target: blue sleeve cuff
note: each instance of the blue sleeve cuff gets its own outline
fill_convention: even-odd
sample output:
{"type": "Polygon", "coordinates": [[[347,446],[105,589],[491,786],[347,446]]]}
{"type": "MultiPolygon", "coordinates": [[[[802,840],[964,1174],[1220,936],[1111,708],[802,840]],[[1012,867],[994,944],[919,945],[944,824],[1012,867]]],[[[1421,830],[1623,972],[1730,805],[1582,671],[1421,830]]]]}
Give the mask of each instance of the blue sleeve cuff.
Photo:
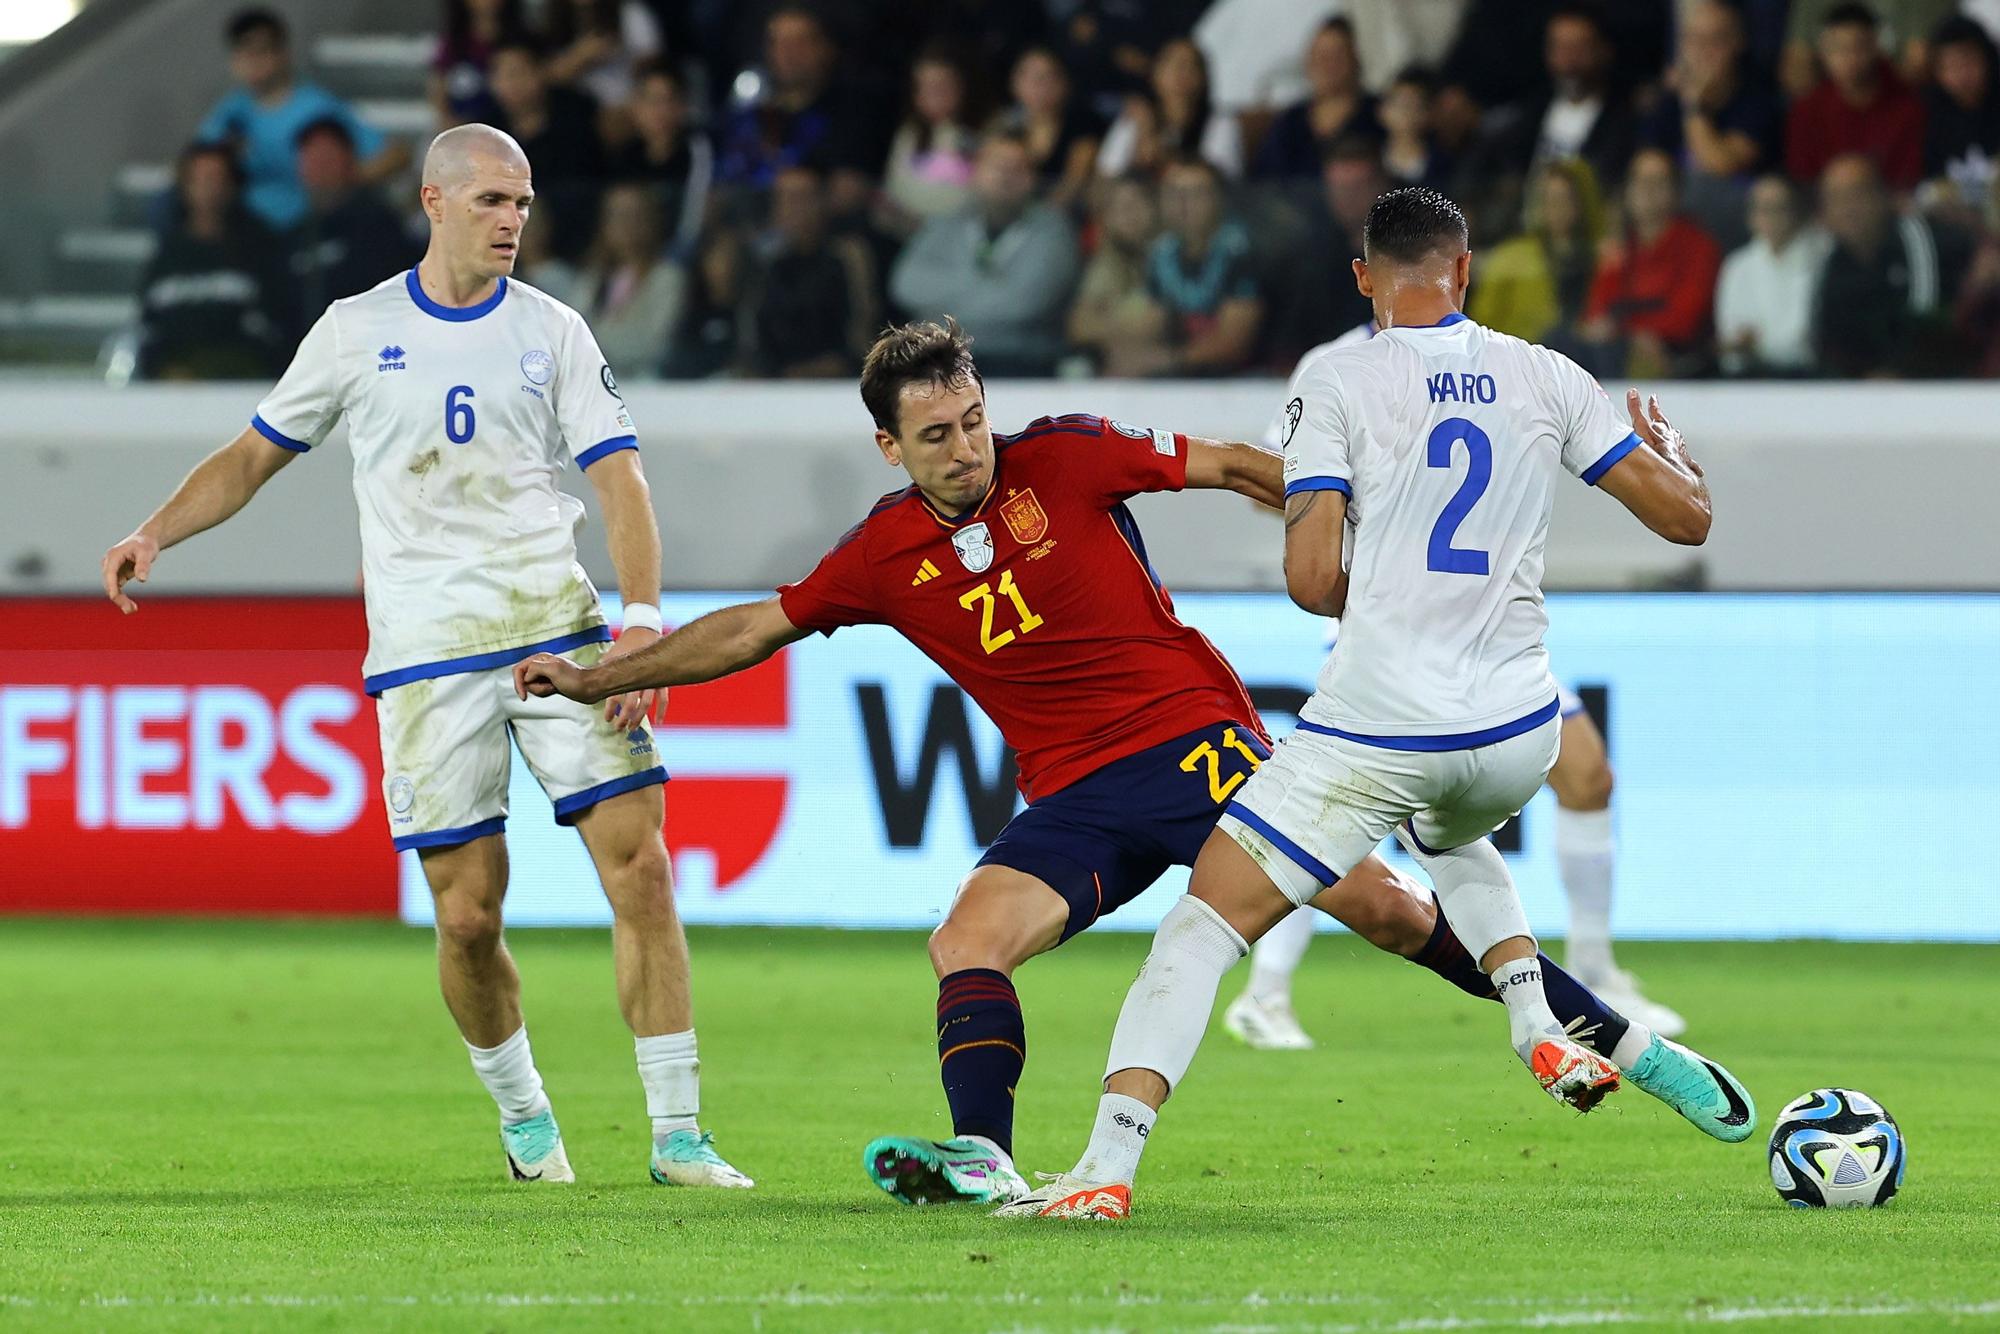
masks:
{"type": "Polygon", "coordinates": [[[1351,497],[1352,493],[1349,479],[1327,476],[1296,478],[1285,486],[1285,496],[1289,498],[1294,495],[1306,492],[1328,490],[1338,491],[1351,497]]]}
{"type": "Polygon", "coordinates": [[[1595,486],[1609,470],[1642,443],[1635,431],[1616,444],[1581,474],[1581,480],[1587,484],[1595,486]]]}
{"type": "Polygon", "coordinates": [[[293,452],[302,453],[309,451],[311,447],[310,443],[285,435],[272,426],[259,415],[254,415],[250,425],[273,444],[293,452]]]}
{"type": "Polygon", "coordinates": [[[634,450],[638,448],[635,435],[625,435],[607,439],[584,450],[576,455],[575,460],[580,469],[587,469],[596,462],[609,455],[624,450],[634,450]]]}

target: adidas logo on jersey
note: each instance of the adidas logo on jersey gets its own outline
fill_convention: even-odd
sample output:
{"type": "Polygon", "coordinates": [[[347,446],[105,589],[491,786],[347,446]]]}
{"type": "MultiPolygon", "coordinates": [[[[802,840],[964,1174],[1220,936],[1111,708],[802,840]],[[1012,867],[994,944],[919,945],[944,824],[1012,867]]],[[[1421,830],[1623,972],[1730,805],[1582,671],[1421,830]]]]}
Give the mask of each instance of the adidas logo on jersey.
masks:
{"type": "Polygon", "coordinates": [[[404,360],[405,352],[398,344],[383,347],[378,354],[379,361],[378,372],[396,371],[406,369],[406,364],[404,360]]]}
{"type": "Polygon", "coordinates": [[[939,576],[940,572],[930,560],[925,559],[911,582],[912,587],[919,586],[939,576]]]}

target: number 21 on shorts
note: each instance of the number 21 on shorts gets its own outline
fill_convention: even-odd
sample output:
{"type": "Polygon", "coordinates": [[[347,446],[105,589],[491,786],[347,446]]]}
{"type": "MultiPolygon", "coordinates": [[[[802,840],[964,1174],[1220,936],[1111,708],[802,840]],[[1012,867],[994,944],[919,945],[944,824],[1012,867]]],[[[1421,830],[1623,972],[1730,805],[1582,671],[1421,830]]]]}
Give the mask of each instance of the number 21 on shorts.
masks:
{"type": "Polygon", "coordinates": [[[1261,758],[1256,751],[1241,739],[1236,728],[1228,726],[1223,733],[1220,747],[1208,740],[1203,740],[1180,760],[1179,768],[1193,775],[1205,766],[1211,800],[1220,807],[1260,764],[1261,758]],[[1225,776],[1222,770],[1224,752],[1231,752],[1230,759],[1241,757],[1243,767],[1225,776]]]}

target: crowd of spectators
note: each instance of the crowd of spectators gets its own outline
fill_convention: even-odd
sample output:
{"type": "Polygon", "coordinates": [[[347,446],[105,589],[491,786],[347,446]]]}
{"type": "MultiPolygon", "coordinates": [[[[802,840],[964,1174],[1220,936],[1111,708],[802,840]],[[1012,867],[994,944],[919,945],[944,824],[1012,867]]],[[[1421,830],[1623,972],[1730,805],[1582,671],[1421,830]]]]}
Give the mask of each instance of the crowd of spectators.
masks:
{"type": "MultiPolygon", "coordinates": [[[[973,334],[988,374],[1148,376],[1283,374],[1303,351],[1371,319],[1349,271],[1369,205],[1385,188],[1418,183],[1449,192],[1474,225],[1473,319],[1563,349],[1603,376],[1895,377],[2000,373],[2000,0],[815,0],[444,0],[429,89],[439,127],[482,120],[511,131],[530,155],[538,197],[519,272],[585,313],[622,378],[848,376],[886,318],[956,316],[973,334]]],[[[145,372],[157,376],[268,374],[324,303],[390,276],[422,252],[413,208],[391,209],[385,187],[408,184],[409,153],[299,74],[282,21],[250,10],[227,28],[232,89],[184,152],[143,291],[145,372]]]]}

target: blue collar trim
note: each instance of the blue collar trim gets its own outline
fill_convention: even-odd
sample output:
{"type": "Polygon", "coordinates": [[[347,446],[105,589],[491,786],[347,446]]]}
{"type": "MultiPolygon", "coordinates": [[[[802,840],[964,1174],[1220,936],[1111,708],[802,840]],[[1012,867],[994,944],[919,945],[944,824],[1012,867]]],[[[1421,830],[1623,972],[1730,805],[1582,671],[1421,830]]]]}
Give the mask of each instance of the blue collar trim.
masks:
{"type": "Polygon", "coordinates": [[[506,296],[508,281],[504,276],[498,279],[495,291],[490,297],[474,306],[462,307],[451,307],[440,304],[428,296],[422,287],[417,270],[414,266],[406,275],[406,287],[413,302],[425,313],[435,318],[452,322],[465,322],[479,319],[497,308],[506,296]]]}

